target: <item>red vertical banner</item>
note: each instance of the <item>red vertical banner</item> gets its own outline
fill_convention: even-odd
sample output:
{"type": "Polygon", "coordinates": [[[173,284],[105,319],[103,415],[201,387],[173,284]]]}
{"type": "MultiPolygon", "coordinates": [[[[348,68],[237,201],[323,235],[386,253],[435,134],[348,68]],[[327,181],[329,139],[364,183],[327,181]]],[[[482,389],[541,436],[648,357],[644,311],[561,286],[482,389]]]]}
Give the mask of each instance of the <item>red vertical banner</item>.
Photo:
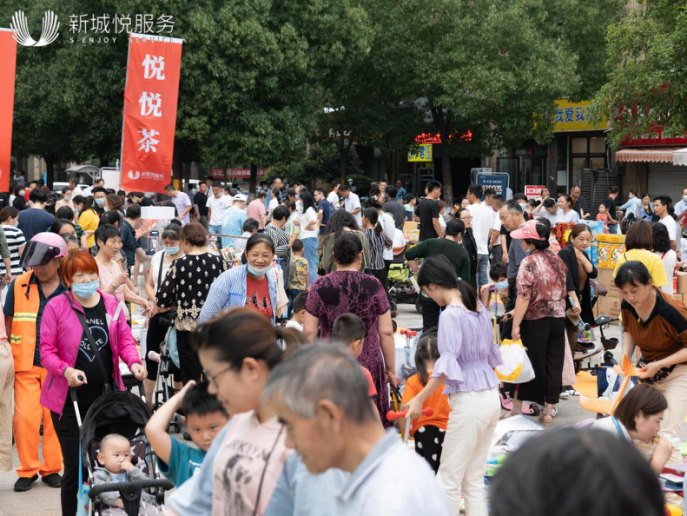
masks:
{"type": "Polygon", "coordinates": [[[163,193],[166,185],[170,184],[173,155],[182,47],[182,39],[133,34],[129,34],[129,50],[125,93],[122,147],[122,188],[127,191],[138,191],[163,193]]]}
{"type": "Polygon", "coordinates": [[[15,80],[17,43],[13,37],[13,32],[9,29],[0,29],[0,192],[8,192],[10,181],[10,167],[12,132],[15,80]]]}

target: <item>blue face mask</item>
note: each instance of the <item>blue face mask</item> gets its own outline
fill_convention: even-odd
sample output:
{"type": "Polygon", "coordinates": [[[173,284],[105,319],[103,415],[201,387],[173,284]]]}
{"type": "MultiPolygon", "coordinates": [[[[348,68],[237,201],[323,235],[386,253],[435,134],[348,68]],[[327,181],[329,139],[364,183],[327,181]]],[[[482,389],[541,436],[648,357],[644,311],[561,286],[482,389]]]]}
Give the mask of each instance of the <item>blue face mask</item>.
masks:
{"type": "Polygon", "coordinates": [[[94,280],[94,281],[83,283],[74,283],[72,286],[72,293],[82,299],[88,299],[96,292],[99,287],[99,280],[94,280]]]}
{"type": "Polygon", "coordinates": [[[508,282],[506,281],[502,281],[495,284],[496,289],[501,290],[508,288],[508,282]]]}
{"type": "Polygon", "coordinates": [[[18,227],[18,221],[14,223],[11,225],[14,227],[18,227]]]}
{"type": "Polygon", "coordinates": [[[178,244],[177,246],[171,247],[163,246],[163,249],[165,253],[172,255],[174,255],[178,253],[180,249],[180,247],[178,244]]]}
{"type": "Polygon", "coordinates": [[[99,199],[95,199],[96,204],[98,204],[100,206],[104,205],[105,199],[106,198],[97,198],[99,199]]]}
{"type": "Polygon", "coordinates": [[[264,277],[270,269],[271,265],[261,269],[256,268],[248,264],[247,268],[248,272],[249,273],[254,276],[260,277],[264,277]]]}

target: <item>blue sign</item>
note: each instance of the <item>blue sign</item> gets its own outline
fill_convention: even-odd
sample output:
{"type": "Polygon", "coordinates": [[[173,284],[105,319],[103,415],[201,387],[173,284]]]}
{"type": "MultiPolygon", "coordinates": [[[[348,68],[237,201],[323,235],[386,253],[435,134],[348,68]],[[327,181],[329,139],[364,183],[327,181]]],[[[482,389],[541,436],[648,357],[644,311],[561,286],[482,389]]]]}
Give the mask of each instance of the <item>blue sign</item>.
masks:
{"type": "MultiPolygon", "coordinates": [[[[504,200],[507,199],[507,192],[509,185],[509,174],[505,172],[479,172],[476,176],[477,185],[482,185],[483,189],[491,188],[498,194],[503,196],[504,200]]],[[[484,194],[481,199],[484,200],[484,194]]]]}

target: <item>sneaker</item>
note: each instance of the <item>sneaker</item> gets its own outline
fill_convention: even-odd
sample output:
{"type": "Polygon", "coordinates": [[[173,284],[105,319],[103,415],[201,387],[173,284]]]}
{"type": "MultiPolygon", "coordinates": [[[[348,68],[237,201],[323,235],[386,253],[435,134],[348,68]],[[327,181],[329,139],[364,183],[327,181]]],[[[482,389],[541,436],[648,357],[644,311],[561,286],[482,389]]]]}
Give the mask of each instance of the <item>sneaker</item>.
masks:
{"type": "Polygon", "coordinates": [[[569,397],[569,393],[568,390],[564,390],[560,393],[559,397],[562,399],[565,399],[569,397]]]}
{"type": "Polygon", "coordinates": [[[32,484],[39,478],[37,474],[32,477],[20,477],[15,483],[14,487],[14,491],[18,492],[22,492],[30,490],[32,488],[32,484]]]}
{"type": "Polygon", "coordinates": [[[42,482],[46,483],[49,487],[56,488],[61,487],[62,478],[58,473],[54,473],[41,477],[42,482]]]}

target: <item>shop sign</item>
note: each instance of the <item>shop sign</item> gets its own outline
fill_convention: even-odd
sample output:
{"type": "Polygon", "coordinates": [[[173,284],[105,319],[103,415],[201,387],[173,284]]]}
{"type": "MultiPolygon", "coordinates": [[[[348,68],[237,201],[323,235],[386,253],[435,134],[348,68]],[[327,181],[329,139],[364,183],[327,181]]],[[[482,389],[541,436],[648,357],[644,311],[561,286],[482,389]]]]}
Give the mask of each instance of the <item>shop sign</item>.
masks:
{"type": "Polygon", "coordinates": [[[590,121],[591,117],[589,101],[571,102],[566,99],[558,99],[555,101],[556,107],[554,112],[555,132],[605,130],[607,127],[607,122],[605,118],[602,122],[596,125],[592,125],[590,121]]]}
{"type": "Polygon", "coordinates": [[[411,147],[408,152],[408,162],[418,162],[433,161],[432,144],[426,144],[415,147],[411,147]]]}

